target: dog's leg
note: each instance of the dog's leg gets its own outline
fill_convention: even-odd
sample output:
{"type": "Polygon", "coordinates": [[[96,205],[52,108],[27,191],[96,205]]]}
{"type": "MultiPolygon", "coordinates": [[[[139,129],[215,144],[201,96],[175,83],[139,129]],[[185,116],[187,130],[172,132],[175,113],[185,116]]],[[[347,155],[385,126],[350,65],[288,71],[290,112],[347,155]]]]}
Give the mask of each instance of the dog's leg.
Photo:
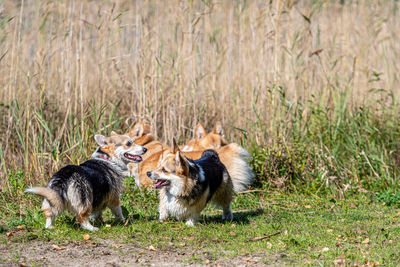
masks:
{"type": "Polygon", "coordinates": [[[115,193],[116,194],[112,194],[109,201],[108,206],[111,210],[112,213],[117,220],[120,221],[124,222],[125,220],[124,215],[123,217],[122,210],[120,204],[119,194],[115,193]]]}
{"type": "Polygon", "coordinates": [[[102,210],[97,212],[96,212],[90,215],[90,219],[93,221],[102,223],[103,221],[102,214],[102,210]]]}
{"type": "Polygon", "coordinates": [[[80,223],[82,228],[85,229],[92,231],[97,231],[99,228],[93,226],[89,221],[89,216],[91,212],[88,208],[87,210],[84,211],[79,213],[77,217],[78,222],[80,223]]]}
{"type": "Polygon", "coordinates": [[[188,219],[187,218],[186,225],[191,227],[195,226],[196,222],[197,223],[199,216],[199,214],[195,214],[191,215],[188,219]]]}
{"type": "Polygon", "coordinates": [[[159,221],[162,222],[166,220],[169,216],[169,214],[166,203],[167,201],[167,195],[166,197],[165,192],[161,191],[159,195],[159,221]]]}
{"type": "Polygon", "coordinates": [[[55,217],[52,213],[51,208],[47,208],[49,209],[45,209],[44,212],[46,218],[46,222],[45,227],[47,229],[52,229],[54,228],[53,224],[54,218],[55,217]]]}
{"type": "Polygon", "coordinates": [[[229,203],[227,206],[223,207],[223,211],[222,220],[229,220],[229,221],[233,220],[233,216],[232,212],[230,208],[230,207],[229,203]]]}
{"type": "Polygon", "coordinates": [[[124,222],[125,220],[124,215],[123,217],[121,206],[119,205],[117,206],[111,206],[110,208],[112,213],[115,217],[118,220],[124,222]]]}

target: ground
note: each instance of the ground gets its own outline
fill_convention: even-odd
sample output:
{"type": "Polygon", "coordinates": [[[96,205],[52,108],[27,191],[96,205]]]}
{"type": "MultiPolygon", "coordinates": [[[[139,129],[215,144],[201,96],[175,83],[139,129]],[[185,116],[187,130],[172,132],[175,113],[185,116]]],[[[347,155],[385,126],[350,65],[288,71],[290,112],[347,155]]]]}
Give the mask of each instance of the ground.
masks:
{"type": "MultiPolygon", "coordinates": [[[[105,215],[105,223],[99,224],[100,230],[93,233],[79,228],[73,216],[65,214],[57,218],[54,230],[45,230],[43,214],[39,211],[39,202],[35,201],[28,205],[26,210],[15,202],[15,210],[20,206],[20,212],[6,218],[6,213],[12,212],[10,203],[2,212],[0,234],[0,265],[76,266],[80,264],[106,266],[177,266],[188,265],[233,266],[296,265],[390,265],[394,266],[400,263],[400,256],[398,252],[400,248],[400,209],[374,200],[369,194],[355,195],[343,200],[326,197],[271,193],[262,191],[236,195],[232,206],[235,218],[232,222],[222,222],[220,211],[211,206],[206,209],[199,224],[194,227],[188,227],[182,222],[171,220],[161,224],[157,219],[157,200],[154,192],[146,193],[137,191],[123,195],[124,212],[129,220],[124,224],[115,223],[108,210],[105,215]]],[[[37,199],[28,197],[24,203],[37,199]]]]}

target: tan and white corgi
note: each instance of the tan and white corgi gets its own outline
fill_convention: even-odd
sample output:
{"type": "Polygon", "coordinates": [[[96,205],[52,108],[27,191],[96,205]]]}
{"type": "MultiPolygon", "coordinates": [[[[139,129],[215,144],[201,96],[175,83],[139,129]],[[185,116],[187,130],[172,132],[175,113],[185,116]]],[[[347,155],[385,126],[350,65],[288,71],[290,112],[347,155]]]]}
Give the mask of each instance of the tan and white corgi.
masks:
{"type": "Polygon", "coordinates": [[[145,147],[134,144],[133,139],[125,135],[119,135],[113,132],[111,137],[106,137],[102,135],[95,135],[95,141],[99,146],[93,154],[91,159],[79,165],[69,165],[62,168],[53,175],[46,187],[36,187],[28,188],[25,192],[33,193],[44,197],[42,206],[46,219],[46,228],[53,228],[53,220],[66,209],[77,215],[77,219],[82,228],[92,231],[99,230],[88,221],[91,214],[94,219],[101,220],[103,210],[108,206],[115,217],[119,220],[125,220],[122,214],[119,197],[122,191],[122,185],[123,179],[128,170],[128,163],[133,162],[137,163],[143,160],[141,156],[147,151],[145,147]]]}
{"type": "Polygon", "coordinates": [[[125,134],[129,136],[134,140],[135,144],[143,146],[148,150],[144,156],[143,154],[143,161],[147,161],[145,165],[137,164],[132,163],[128,164],[129,172],[129,176],[134,176],[136,185],[140,186],[142,188],[150,187],[152,185],[152,181],[146,177],[146,172],[148,170],[145,166],[149,165],[153,166],[152,161],[156,160],[158,164],[160,155],[170,151],[170,147],[155,139],[154,135],[150,132],[150,125],[144,123],[139,121],[125,134]],[[146,171],[142,171],[145,167],[146,171]]]}
{"type": "Polygon", "coordinates": [[[207,134],[204,128],[201,124],[197,124],[194,131],[196,137],[189,141],[187,145],[179,147],[184,152],[189,151],[203,151],[207,149],[217,149],[225,145],[227,145],[227,141],[225,139],[223,135],[223,130],[221,122],[217,122],[214,127],[213,131],[207,134]]]}
{"type": "Polygon", "coordinates": [[[223,209],[223,219],[232,220],[233,216],[230,208],[233,192],[233,185],[236,181],[232,180],[227,170],[220,160],[217,153],[213,150],[207,150],[202,153],[202,157],[197,160],[191,160],[185,157],[178,147],[174,138],[173,145],[173,152],[165,156],[161,161],[158,168],[147,172],[148,177],[156,181],[153,188],[160,189],[159,196],[159,218],[162,222],[170,216],[174,216],[179,220],[186,220],[187,226],[194,226],[198,220],[201,212],[209,201],[223,209]]]}

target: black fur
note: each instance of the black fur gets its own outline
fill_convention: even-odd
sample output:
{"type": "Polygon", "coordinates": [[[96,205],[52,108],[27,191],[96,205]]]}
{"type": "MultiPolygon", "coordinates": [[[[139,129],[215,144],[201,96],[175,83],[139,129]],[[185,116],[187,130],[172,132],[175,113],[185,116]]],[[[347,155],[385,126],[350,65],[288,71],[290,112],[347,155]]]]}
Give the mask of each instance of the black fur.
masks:
{"type": "Polygon", "coordinates": [[[213,150],[209,149],[209,150],[204,151],[201,158],[197,160],[187,159],[193,164],[189,164],[189,171],[190,177],[196,181],[195,185],[191,193],[190,198],[195,199],[200,198],[203,192],[209,187],[209,193],[207,197],[207,202],[211,199],[216,190],[218,189],[222,182],[224,173],[228,174],[225,165],[221,162],[217,153],[213,150]],[[204,179],[202,182],[200,179],[200,170],[198,166],[200,166],[204,173],[204,179]]]}
{"type": "Polygon", "coordinates": [[[54,174],[47,186],[57,192],[65,204],[67,199],[67,192],[68,188],[71,183],[75,184],[74,188],[79,192],[78,194],[81,202],[88,204],[91,203],[92,209],[95,210],[103,203],[104,197],[107,196],[111,189],[119,186],[117,177],[122,175],[112,169],[111,165],[105,161],[101,160],[91,159],[79,165],[67,165],[54,174]]]}

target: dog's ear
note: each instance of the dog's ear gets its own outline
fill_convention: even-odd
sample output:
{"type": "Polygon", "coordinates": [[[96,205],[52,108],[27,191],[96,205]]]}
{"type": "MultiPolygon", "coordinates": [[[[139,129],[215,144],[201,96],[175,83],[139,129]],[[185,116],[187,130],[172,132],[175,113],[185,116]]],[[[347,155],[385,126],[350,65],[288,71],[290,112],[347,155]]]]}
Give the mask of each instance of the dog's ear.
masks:
{"type": "Polygon", "coordinates": [[[134,137],[139,137],[143,135],[145,128],[144,123],[140,121],[138,122],[137,122],[127,134],[128,136],[133,138],[134,137]]]}
{"type": "Polygon", "coordinates": [[[179,146],[177,144],[175,138],[173,138],[172,150],[174,154],[178,152],[180,152],[179,146]]]}
{"type": "Polygon", "coordinates": [[[104,147],[108,145],[110,145],[111,141],[110,143],[110,138],[99,134],[96,134],[94,137],[94,138],[96,142],[99,146],[104,147]]]}
{"type": "Polygon", "coordinates": [[[204,138],[207,134],[204,128],[201,124],[197,124],[195,128],[195,138],[200,139],[204,138]]]}
{"type": "Polygon", "coordinates": [[[189,169],[188,162],[185,156],[178,150],[176,154],[175,153],[176,167],[177,167],[176,170],[177,172],[186,176],[189,174],[189,169]]]}
{"type": "Polygon", "coordinates": [[[144,125],[143,134],[149,134],[151,132],[151,128],[149,124],[146,124],[144,125]]]}
{"type": "Polygon", "coordinates": [[[215,134],[221,135],[222,137],[223,133],[222,123],[218,121],[215,125],[213,132],[215,134]]]}

